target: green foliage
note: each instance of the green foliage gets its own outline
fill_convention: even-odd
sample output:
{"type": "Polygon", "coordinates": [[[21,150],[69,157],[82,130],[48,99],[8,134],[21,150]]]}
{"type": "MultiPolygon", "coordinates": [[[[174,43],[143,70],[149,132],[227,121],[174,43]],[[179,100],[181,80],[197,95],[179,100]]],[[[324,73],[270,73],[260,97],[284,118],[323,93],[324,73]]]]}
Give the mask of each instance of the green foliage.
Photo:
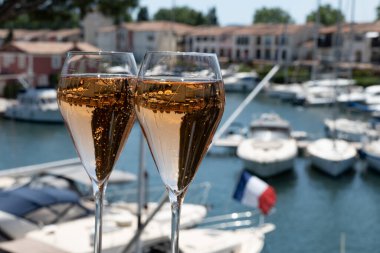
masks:
{"type": "Polygon", "coordinates": [[[208,12],[206,16],[205,17],[205,24],[208,25],[219,25],[215,7],[212,7],[208,12]]]}
{"type": "Polygon", "coordinates": [[[147,7],[140,7],[137,17],[137,21],[148,21],[149,19],[149,15],[147,7]]]}
{"type": "Polygon", "coordinates": [[[10,81],[5,85],[4,90],[4,98],[10,99],[14,99],[18,97],[17,96],[20,90],[22,90],[22,85],[15,81],[10,81]]]}
{"type": "Polygon", "coordinates": [[[106,16],[113,18],[115,23],[132,20],[131,19],[130,11],[138,6],[138,0],[115,0],[111,1],[107,0],[67,0],[63,1],[57,0],[2,0],[0,3],[0,27],[7,28],[15,28],[38,29],[45,28],[52,29],[56,29],[78,27],[80,24],[80,20],[89,12],[96,10],[98,10],[106,16]]]}
{"type": "Polygon", "coordinates": [[[361,86],[365,87],[373,85],[377,85],[380,84],[380,77],[379,73],[372,70],[366,70],[357,69],[353,70],[353,78],[356,82],[356,84],[361,86]]]}
{"type": "MultiPolygon", "coordinates": [[[[289,67],[286,74],[286,69],[284,68],[280,69],[275,75],[272,79],[271,82],[282,84],[287,82],[285,81],[292,82],[304,82],[310,80],[310,69],[306,67],[289,67]]],[[[257,67],[255,68],[257,72],[260,79],[263,79],[268,72],[270,71],[273,66],[271,65],[264,65],[266,66],[257,67]]]]}
{"type": "Polygon", "coordinates": [[[289,23],[294,23],[294,21],[290,14],[284,10],[280,8],[268,8],[264,7],[255,11],[253,18],[253,22],[254,24],[261,23],[270,23],[274,24],[289,23]]]}
{"type": "MultiPolygon", "coordinates": [[[[345,17],[343,13],[339,10],[338,9],[334,9],[330,4],[325,4],[327,5],[321,5],[319,8],[320,24],[327,26],[333,25],[337,23],[339,20],[339,22],[343,22],[345,21],[345,17]]],[[[309,22],[316,22],[317,20],[317,11],[313,11],[307,16],[306,21],[309,22]]]]}
{"type": "Polygon", "coordinates": [[[251,72],[253,70],[252,66],[250,66],[246,64],[241,64],[238,66],[238,70],[236,71],[241,72],[251,72]]]}
{"type": "Polygon", "coordinates": [[[185,6],[186,7],[176,7],[173,9],[167,9],[163,8],[158,10],[155,14],[153,19],[157,21],[161,20],[168,21],[173,21],[186,24],[195,26],[205,24],[205,18],[202,13],[190,8],[185,6]]]}
{"type": "Polygon", "coordinates": [[[380,20],[380,5],[376,7],[376,21],[379,20],[380,20]]]}
{"type": "Polygon", "coordinates": [[[118,24],[124,21],[126,22],[132,20],[130,13],[128,11],[129,9],[136,8],[138,5],[138,0],[111,0],[113,1],[105,0],[97,0],[97,6],[100,12],[101,12],[105,15],[111,17],[113,17],[115,24],[118,24]]]}

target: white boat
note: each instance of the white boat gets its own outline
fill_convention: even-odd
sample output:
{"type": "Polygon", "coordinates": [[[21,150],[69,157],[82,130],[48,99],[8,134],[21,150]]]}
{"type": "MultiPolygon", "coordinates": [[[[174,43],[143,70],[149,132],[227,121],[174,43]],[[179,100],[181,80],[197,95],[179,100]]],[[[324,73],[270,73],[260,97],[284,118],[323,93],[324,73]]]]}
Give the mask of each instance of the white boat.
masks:
{"type": "Polygon", "coordinates": [[[273,85],[269,87],[267,93],[270,97],[277,98],[278,98],[285,101],[292,101],[303,95],[305,91],[303,85],[296,83],[292,84],[274,85],[273,85]]]}
{"type": "Polygon", "coordinates": [[[341,79],[329,79],[311,80],[303,83],[302,85],[304,89],[304,93],[298,93],[296,98],[296,102],[302,101],[305,104],[311,106],[330,105],[336,102],[336,96],[339,96],[341,94],[346,94],[348,91],[356,89],[355,85],[355,81],[351,79],[341,79]]]}
{"type": "Polygon", "coordinates": [[[276,114],[263,114],[259,119],[252,122],[250,128],[249,138],[240,143],[237,150],[237,156],[243,160],[245,168],[262,177],[269,177],[293,168],[294,163],[297,153],[297,145],[295,140],[291,136],[290,126],[288,122],[282,119],[276,114]]]}
{"type": "Polygon", "coordinates": [[[17,98],[17,103],[14,104],[7,107],[4,113],[5,117],[18,120],[37,122],[62,123],[63,121],[61,114],[60,114],[57,102],[57,94],[55,89],[28,89],[23,93],[19,94],[17,98]]]}
{"type": "Polygon", "coordinates": [[[235,153],[238,146],[246,137],[246,135],[245,131],[241,125],[237,124],[232,124],[226,132],[225,134],[224,134],[219,138],[214,141],[214,147],[219,147],[224,148],[234,153],[235,153]]]}
{"type": "MultiPolygon", "coordinates": [[[[86,253],[93,252],[93,233],[94,229],[93,202],[86,199],[81,198],[77,191],[69,190],[69,186],[59,181],[43,178],[56,176],[70,185],[74,181],[87,184],[88,177],[80,175],[85,170],[77,168],[70,169],[73,164],[78,166],[78,159],[71,159],[66,161],[61,161],[35,166],[22,167],[9,170],[8,176],[20,177],[24,176],[29,177],[34,173],[42,173],[46,175],[32,183],[16,188],[0,191],[0,242],[0,250],[15,253],[25,252],[26,247],[30,253],[45,252],[64,253],[62,252],[86,253]]],[[[256,226],[257,222],[247,223],[240,220],[238,224],[250,227],[235,230],[222,231],[215,229],[192,228],[202,223],[207,213],[206,206],[184,203],[182,207],[181,217],[180,250],[185,253],[195,252],[214,253],[228,252],[255,253],[261,252],[265,239],[265,234],[275,229],[273,224],[263,224],[256,226]],[[200,241],[194,246],[194,240],[200,241]]],[[[103,252],[121,252],[135,235],[137,230],[137,204],[119,201],[105,206],[103,221],[103,252]]],[[[160,250],[165,245],[169,245],[171,222],[170,204],[166,202],[147,226],[141,235],[140,239],[143,250],[160,250]]],[[[149,202],[142,214],[142,220],[146,220],[155,209],[158,204],[149,202]]],[[[129,175],[119,174],[110,181],[114,183],[133,180],[129,175]]],[[[245,217],[253,217],[253,215],[245,215],[245,217]]],[[[165,250],[153,252],[168,252],[165,250]]],[[[232,214],[235,218],[240,215],[232,214]]],[[[1,175],[8,175],[5,171],[1,175]]],[[[130,193],[123,193],[124,197],[130,193]]]]}
{"type": "Polygon", "coordinates": [[[180,249],[185,253],[228,253],[232,252],[251,253],[258,253],[262,251],[266,234],[275,230],[275,225],[270,223],[264,223],[264,217],[259,212],[255,211],[246,211],[248,212],[234,213],[211,217],[206,217],[201,224],[197,228],[188,230],[182,230],[180,237],[180,249]],[[194,243],[194,238],[197,238],[197,243],[194,243]]]}
{"type": "Polygon", "coordinates": [[[224,80],[223,78],[225,91],[251,91],[257,84],[257,82],[258,76],[256,72],[238,72],[224,78],[224,80]]]}
{"type": "Polygon", "coordinates": [[[324,120],[325,129],[327,137],[341,139],[352,142],[362,142],[364,138],[374,139],[380,136],[377,130],[373,129],[370,123],[364,122],[357,120],[351,120],[344,118],[339,118],[335,120],[329,119],[324,120]]]}
{"type": "Polygon", "coordinates": [[[336,78],[325,78],[327,79],[311,80],[303,83],[303,84],[308,87],[316,86],[321,87],[330,87],[338,89],[349,87],[355,85],[355,80],[351,79],[336,78]]]}
{"type": "MultiPolygon", "coordinates": [[[[348,101],[350,106],[355,109],[357,109],[361,111],[367,111],[369,112],[380,111],[380,85],[375,85],[367,87],[361,92],[361,91],[354,93],[353,93],[347,96],[352,96],[356,98],[354,101],[348,101]]],[[[344,94],[340,96],[338,96],[337,101],[340,102],[346,102],[345,99],[344,94]]],[[[347,98],[347,100],[349,99],[351,98],[347,98]]]]}
{"type": "Polygon", "coordinates": [[[180,238],[180,248],[183,253],[229,253],[233,252],[248,253],[261,253],[264,247],[265,234],[273,230],[274,228],[272,224],[265,224],[265,225],[253,228],[240,229],[236,230],[227,230],[205,229],[193,229],[181,231],[180,238]],[[196,243],[194,243],[195,237],[196,239],[196,243]]]}
{"type": "Polygon", "coordinates": [[[323,138],[310,143],[307,147],[307,153],[309,154],[311,162],[313,165],[322,171],[332,176],[337,176],[341,174],[351,168],[352,168],[356,158],[357,152],[354,146],[348,142],[343,140],[335,139],[331,139],[323,138]]]}
{"type": "Polygon", "coordinates": [[[368,143],[363,144],[361,151],[364,156],[366,161],[367,161],[369,167],[379,172],[380,172],[380,141],[378,140],[376,141],[372,141],[368,143]]]}
{"type": "MultiPolygon", "coordinates": [[[[94,227],[94,204],[88,196],[78,189],[91,187],[90,181],[79,163],[78,159],[71,159],[66,161],[59,161],[35,166],[23,167],[2,171],[2,175],[8,175],[8,177],[24,177],[23,184],[15,184],[8,188],[0,191],[0,241],[8,241],[0,244],[0,249],[16,247],[26,241],[30,241],[42,247],[54,248],[59,252],[92,252],[93,248],[92,242],[94,227]],[[36,173],[41,176],[32,178],[36,173]],[[75,187],[79,183],[82,187],[75,187]]],[[[135,235],[137,228],[137,204],[133,202],[127,202],[123,199],[118,199],[118,201],[105,205],[103,221],[103,252],[113,252],[123,249],[131,238],[135,235]]],[[[145,248],[169,238],[170,234],[171,212],[169,203],[164,203],[142,234],[141,241],[145,248]]],[[[204,205],[184,203],[181,212],[181,229],[192,227],[200,223],[207,214],[207,209],[204,205]]],[[[109,191],[114,184],[129,182],[135,180],[134,176],[128,173],[117,170],[111,173],[109,191]]],[[[142,211],[142,219],[146,219],[157,207],[157,203],[147,202],[147,208],[142,211]]],[[[127,196],[129,192],[120,192],[121,187],[116,187],[118,196],[127,196]]],[[[164,188],[160,187],[162,193],[164,188]]]]}
{"type": "Polygon", "coordinates": [[[310,106],[329,105],[335,103],[335,99],[336,93],[333,87],[327,86],[311,86],[313,87],[309,87],[305,88],[305,104],[310,106]]]}

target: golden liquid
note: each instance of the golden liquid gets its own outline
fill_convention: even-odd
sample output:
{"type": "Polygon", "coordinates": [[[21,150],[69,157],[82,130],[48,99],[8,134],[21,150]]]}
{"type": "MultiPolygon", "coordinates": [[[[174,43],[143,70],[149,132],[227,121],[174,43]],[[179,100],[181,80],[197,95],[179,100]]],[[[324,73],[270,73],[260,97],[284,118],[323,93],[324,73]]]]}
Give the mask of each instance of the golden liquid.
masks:
{"type": "Polygon", "coordinates": [[[145,80],[139,82],[137,86],[135,100],[136,113],[162,179],[168,188],[177,194],[184,192],[192,180],[212,140],[214,134],[223,114],[225,100],[222,81],[205,81],[187,82],[165,81],[145,80]]]}
{"type": "Polygon", "coordinates": [[[109,176],[129,134],[135,120],[135,116],[133,104],[134,88],[133,82],[136,80],[131,77],[95,76],[67,76],[61,77],[58,92],[58,103],[63,117],[68,128],[82,162],[89,176],[99,184],[102,184],[109,176]]]}

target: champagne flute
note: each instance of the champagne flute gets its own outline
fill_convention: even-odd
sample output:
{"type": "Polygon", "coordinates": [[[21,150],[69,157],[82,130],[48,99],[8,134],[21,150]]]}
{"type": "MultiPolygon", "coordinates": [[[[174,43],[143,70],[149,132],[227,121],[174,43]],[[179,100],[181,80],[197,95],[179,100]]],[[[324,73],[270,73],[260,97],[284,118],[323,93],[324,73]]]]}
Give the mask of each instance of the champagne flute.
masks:
{"type": "Polygon", "coordinates": [[[224,87],[217,58],[215,54],[181,52],[148,52],[145,56],[138,75],[135,96],[135,108],[138,119],[148,144],[158,170],[168,192],[172,210],[171,249],[173,253],[178,253],[178,238],[181,205],[187,190],[202,160],[205,155],[222,116],[225,102],[224,87]]]}
{"type": "Polygon", "coordinates": [[[101,252],[103,195],[104,196],[109,176],[121,152],[125,142],[133,126],[135,118],[133,99],[137,69],[133,54],[118,52],[69,52],[63,66],[57,92],[58,103],[62,115],[81,161],[91,180],[96,205],[95,220],[94,249],[95,253],[101,252]]]}

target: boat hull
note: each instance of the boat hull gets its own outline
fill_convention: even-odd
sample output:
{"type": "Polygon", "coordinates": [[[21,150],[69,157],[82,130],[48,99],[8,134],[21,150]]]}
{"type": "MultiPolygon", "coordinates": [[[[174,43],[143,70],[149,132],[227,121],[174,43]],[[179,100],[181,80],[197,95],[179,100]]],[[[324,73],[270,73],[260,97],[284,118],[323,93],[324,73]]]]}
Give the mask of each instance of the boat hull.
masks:
{"type": "Polygon", "coordinates": [[[356,157],[357,153],[355,148],[349,143],[343,140],[336,140],[324,138],[325,139],[320,139],[311,143],[307,146],[307,152],[310,158],[311,163],[318,169],[322,171],[327,174],[335,177],[340,175],[353,167],[356,157]]]}
{"type": "Polygon", "coordinates": [[[261,177],[270,177],[275,175],[280,174],[286,171],[291,170],[294,166],[295,157],[293,157],[288,159],[279,161],[269,162],[265,163],[252,160],[247,160],[243,159],[244,167],[251,172],[261,177]]]}
{"type": "Polygon", "coordinates": [[[353,165],[355,161],[355,157],[354,157],[347,159],[338,161],[334,161],[326,159],[321,158],[321,157],[310,155],[310,159],[312,164],[317,168],[325,173],[335,177],[340,175],[351,168],[352,168],[353,165]]]}
{"type": "Polygon", "coordinates": [[[237,151],[237,155],[243,162],[245,168],[257,175],[261,177],[270,177],[284,172],[293,168],[294,166],[294,161],[297,155],[297,145],[294,139],[281,140],[277,140],[269,142],[261,142],[254,139],[247,139],[241,143],[238,147],[237,151]]]}
{"type": "Polygon", "coordinates": [[[4,116],[5,117],[11,119],[13,119],[23,121],[37,122],[54,123],[63,123],[63,119],[59,111],[60,110],[50,110],[44,111],[38,110],[34,110],[26,108],[15,107],[13,108],[9,108],[5,111],[4,116]]]}

